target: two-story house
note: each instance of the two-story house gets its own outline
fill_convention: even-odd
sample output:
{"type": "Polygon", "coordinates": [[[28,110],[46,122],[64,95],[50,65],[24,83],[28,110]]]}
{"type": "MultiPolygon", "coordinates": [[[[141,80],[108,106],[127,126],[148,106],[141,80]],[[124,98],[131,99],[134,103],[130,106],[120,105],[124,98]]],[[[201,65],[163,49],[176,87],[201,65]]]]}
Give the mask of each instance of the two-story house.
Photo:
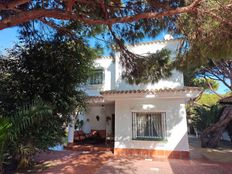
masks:
{"type": "MultiPolygon", "coordinates": [[[[91,130],[98,130],[102,136],[114,136],[114,154],[119,155],[133,155],[160,156],[180,158],[188,158],[189,153],[189,149],[187,132],[186,111],[185,107],[187,102],[192,98],[196,98],[200,92],[200,88],[188,87],[184,86],[183,74],[177,70],[173,70],[171,77],[166,79],[162,79],[155,83],[136,85],[128,84],[122,77],[122,67],[119,58],[121,53],[116,53],[114,58],[108,57],[104,57],[100,58],[95,61],[96,69],[95,73],[90,77],[88,85],[84,88],[89,97],[87,112],[80,116],[84,121],[83,131],[87,132],[91,130]]],[[[175,58],[176,52],[180,43],[179,39],[169,39],[171,40],[156,41],[136,44],[132,46],[128,46],[129,50],[135,53],[140,54],[154,53],[163,48],[171,50],[171,57],[175,58]]]]}

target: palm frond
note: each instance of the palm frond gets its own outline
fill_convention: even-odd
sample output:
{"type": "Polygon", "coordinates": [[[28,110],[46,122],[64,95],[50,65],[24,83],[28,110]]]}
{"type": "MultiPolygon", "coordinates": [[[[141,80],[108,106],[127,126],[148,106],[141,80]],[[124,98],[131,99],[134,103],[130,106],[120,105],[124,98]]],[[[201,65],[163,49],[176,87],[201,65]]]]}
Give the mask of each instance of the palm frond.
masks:
{"type": "Polygon", "coordinates": [[[27,128],[39,123],[47,117],[52,115],[52,111],[51,107],[45,104],[39,100],[35,100],[32,104],[26,105],[19,111],[14,115],[10,117],[10,120],[12,124],[11,139],[17,138],[17,134],[18,135],[27,129],[27,128]]]}

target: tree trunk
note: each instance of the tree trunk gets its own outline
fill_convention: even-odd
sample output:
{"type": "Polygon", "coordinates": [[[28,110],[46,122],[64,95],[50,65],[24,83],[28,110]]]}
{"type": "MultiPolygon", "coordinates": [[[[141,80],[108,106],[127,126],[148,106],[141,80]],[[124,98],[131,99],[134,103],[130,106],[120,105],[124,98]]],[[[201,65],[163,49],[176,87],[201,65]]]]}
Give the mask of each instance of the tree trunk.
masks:
{"type": "Polygon", "coordinates": [[[232,121],[231,121],[226,129],[227,129],[229,137],[230,137],[231,142],[232,144],[232,121]]]}
{"type": "Polygon", "coordinates": [[[209,147],[213,148],[217,146],[222,135],[222,134],[226,128],[232,120],[232,106],[226,106],[223,111],[221,116],[218,122],[213,125],[212,125],[204,130],[201,136],[201,146],[204,147],[209,147]]]}

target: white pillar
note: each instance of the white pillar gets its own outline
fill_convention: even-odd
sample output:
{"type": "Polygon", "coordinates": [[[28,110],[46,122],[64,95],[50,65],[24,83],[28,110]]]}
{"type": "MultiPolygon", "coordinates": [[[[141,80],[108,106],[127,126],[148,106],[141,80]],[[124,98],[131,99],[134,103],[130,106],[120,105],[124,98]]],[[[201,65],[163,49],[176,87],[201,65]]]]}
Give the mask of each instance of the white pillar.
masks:
{"type": "Polygon", "coordinates": [[[72,144],[74,141],[74,126],[75,128],[74,123],[74,119],[72,115],[71,114],[71,119],[69,120],[71,120],[68,127],[68,144],[72,144]]]}

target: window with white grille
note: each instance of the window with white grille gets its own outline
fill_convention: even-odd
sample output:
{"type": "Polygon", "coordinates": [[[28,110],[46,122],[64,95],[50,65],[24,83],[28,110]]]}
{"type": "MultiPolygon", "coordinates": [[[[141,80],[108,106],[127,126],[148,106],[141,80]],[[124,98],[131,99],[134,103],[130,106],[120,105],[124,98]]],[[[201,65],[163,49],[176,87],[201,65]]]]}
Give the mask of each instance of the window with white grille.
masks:
{"type": "Polygon", "coordinates": [[[88,80],[88,84],[92,85],[96,85],[103,84],[103,78],[104,72],[103,74],[103,69],[98,69],[94,70],[94,71],[91,75],[88,80]]]}
{"type": "Polygon", "coordinates": [[[165,140],[166,138],[166,131],[167,133],[166,126],[166,114],[163,112],[155,112],[149,113],[137,112],[133,112],[132,115],[132,136],[134,140],[165,140]]]}

